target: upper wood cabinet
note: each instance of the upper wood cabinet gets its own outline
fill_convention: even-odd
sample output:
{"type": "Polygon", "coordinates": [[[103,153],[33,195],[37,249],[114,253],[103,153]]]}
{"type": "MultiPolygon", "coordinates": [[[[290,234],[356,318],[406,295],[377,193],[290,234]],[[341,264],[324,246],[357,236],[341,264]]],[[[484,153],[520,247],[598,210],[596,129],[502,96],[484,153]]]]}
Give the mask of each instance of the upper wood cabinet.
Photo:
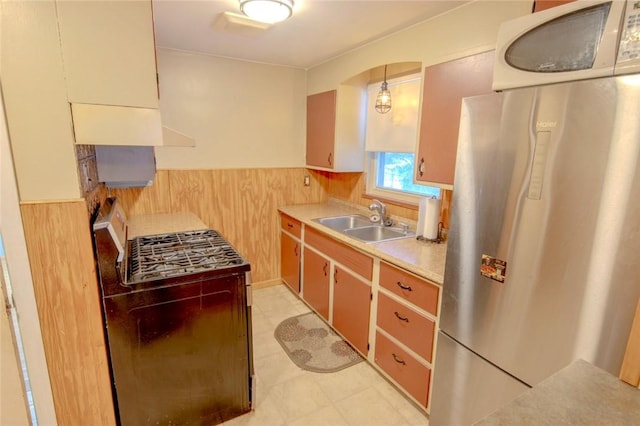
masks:
{"type": "Polygon", "coordinates": [[[76,103],[153,108],[158,108],[158,90],[152,8],[151,1],[59,1],[57,3],[57,11],[59,31],[69,102],[76,103]]]}
{"type": "Polygon", "coordinates": [[[416,159],[416,180],[439,185],[453,185],[460,116],[462,98],[491,93],[494,50],[471,56],[431,66],[425,68],[423,87],[422,108],[418,149],[416,159]]]}
{"type": "Polygon", "coordinates": [[[365,86],[341,85],[338,89],[307,96],[307,122],[306,163],[308,167],[337,172],[354,172],[363,171],[364,157],[364,112],[366,96],[365,86]]]}
{"type": "Polygon", "coordinates": [[[551,8],[557,6],[572,2],[573,0],[535,0],[534,2],[533,9],[533,13],[537,12],[551,8]]]}

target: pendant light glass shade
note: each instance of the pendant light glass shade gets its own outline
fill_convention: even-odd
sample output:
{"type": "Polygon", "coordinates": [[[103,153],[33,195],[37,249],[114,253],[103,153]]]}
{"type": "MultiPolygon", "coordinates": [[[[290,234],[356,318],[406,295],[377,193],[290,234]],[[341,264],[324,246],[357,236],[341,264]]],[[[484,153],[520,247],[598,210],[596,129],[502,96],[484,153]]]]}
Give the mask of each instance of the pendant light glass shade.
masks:
{"type": "Polygon", "coordinates": [[[384,80],[382,84],[381,89],[376,98],[375,108],[377,112],[383,114],[389,112],[391,109],[391,96],[386,79],[387,64],[385,65],[384,80]]]}
{"type": "Polygon", "coordinates": [[[274,23],[282,21],[288,18],[292,15],[292,11],[294,3],[293,0],[240,0],[240,11],[248,17],[257,21],[268,23],[274,23]]]}

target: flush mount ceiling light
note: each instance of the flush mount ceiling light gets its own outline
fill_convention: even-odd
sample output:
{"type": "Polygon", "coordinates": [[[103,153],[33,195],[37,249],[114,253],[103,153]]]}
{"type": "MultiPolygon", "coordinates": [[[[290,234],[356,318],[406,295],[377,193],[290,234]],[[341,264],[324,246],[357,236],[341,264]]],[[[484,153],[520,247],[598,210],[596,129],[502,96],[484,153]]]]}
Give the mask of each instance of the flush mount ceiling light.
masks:
{"type": "Polygon", "coordinates": [[[386,113],[391,110],[391,96],[386,79],[387,65],[385,65],[384,74],[384,80],[382,84],[381,89],[376,98],[375,108],[377,112],[382,114],[386,113]]]}
{"type": "Polygon", "coordinates": [[[290,17],[292,13],[294,2],[293,0],[239,0],[241,12],[250,18],[261,22],[270,23],[274,23],[282,21],[290,17]]]}

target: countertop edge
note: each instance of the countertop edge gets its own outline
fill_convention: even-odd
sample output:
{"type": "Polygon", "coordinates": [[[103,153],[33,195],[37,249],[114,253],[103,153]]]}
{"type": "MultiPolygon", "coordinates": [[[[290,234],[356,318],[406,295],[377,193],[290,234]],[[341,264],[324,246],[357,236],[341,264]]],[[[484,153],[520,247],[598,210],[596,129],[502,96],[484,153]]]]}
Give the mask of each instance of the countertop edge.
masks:
{"type": "Polygon", "coordinates": [[[305,225],[322,232],[340,242],[348,245],[365,253],[379,258],[384,261],[399,267],[441,286],[443,282],[444,267],[446,252],[446,243],[438,244],[418,241],[414,238],[410,238],[372,243],[365,243],[347,236],[342,233],[328,228],[312,220],[318,218],[354,214],[364,214],[359,209],[346,206],[333,204],[303,204],[278,207],[278,211],[298,220],[305,225]],[[412,260],[417,257],[423,259],[423,265],[419,265],[412,260]]]}

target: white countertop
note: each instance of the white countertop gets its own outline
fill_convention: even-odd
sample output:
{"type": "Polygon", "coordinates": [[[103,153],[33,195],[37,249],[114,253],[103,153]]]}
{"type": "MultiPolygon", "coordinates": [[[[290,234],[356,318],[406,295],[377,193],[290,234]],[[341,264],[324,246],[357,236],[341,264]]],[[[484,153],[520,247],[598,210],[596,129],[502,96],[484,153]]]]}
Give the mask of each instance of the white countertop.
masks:
{"type": "Polygon", "coordinates": [[[313,221],[318,218],[345,215],[357,213],[362,215],[363,212],[354,207],[337,203],[330,203],[326,204],[308,204],[279,207],[280,211],[300,221],[308,226],[319,230],[339,241],[343,242],[364,252],[380,258],[427,279],[437,284],[442,284],[443,280],[446,252],[446,243],[439,244],[419,241],[414,238],[409,238],[373,243],[365,243],[345,235],[313,221]]]}
{"type": "Polygon", "coordinates": [[[127,239],[132,239],[141,236],[180,232],[204,229],[208,228],[199,217],[192,213],[167,213],[165,214],[160,214],[142,215],[130,217],[127,221],[128,231],[127,239]]]}

